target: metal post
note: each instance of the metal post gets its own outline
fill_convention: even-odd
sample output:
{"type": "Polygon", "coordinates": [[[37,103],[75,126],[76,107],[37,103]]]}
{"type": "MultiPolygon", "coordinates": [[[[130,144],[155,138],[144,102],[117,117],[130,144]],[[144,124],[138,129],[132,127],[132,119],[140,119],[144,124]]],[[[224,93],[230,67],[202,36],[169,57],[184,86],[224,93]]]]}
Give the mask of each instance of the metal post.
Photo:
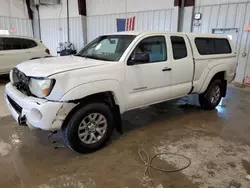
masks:
{"type": "Polygon", "coordinates": [[[67,0],[67,27],[68,35],[67,38],[69,44],[70,41],[70,32],[69,19],[69,0],[67,0]]]}
{"type": "MultiPolygon", "coordinates": [[[[195,6],[195,4],[192,9],[192,16],[191,23],[190,32],[193,32],[194,22],[195,6]]],[[[209,23],[210,25],[210,20],[209,23]]]]}
{"type": "Polygon", "coordinates": [[[181,7],[179,7],[179,11],[178,22],[178,31],[179,33],[182,29],[184,16],[184,9],[185,1],[183,0],[181,0],[181,7]]]}
{"type": "Polygon", "coordinates": [[[41,29],[40,16],[39,5],[36,5],[36,7],[38,14],[38,22],[39,32],[39,36],[40,40],[42,40],[41,37],[41,29]]]}

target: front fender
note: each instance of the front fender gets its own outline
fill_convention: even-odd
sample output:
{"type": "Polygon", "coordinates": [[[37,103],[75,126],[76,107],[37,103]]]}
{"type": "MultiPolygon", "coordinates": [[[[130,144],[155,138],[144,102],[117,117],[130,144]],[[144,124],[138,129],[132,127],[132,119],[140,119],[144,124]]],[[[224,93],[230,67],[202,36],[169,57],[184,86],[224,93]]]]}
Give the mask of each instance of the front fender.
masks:
{"type": "Polygon", "coordinates": [[[203,84],[199,93],[201,93],[205,92],[211,81],[216,74],[220,72],[226,72],[225,78],[227,77],[228,71],[228,64],[222,64],[215,66],[212,68],[211,69],[207,75],[207,76],[203,84]]]}
{"type": "Polygon", "coordinates": [[[104,92],[110,91],[113,93],[116,104],[119,105],[120,109],[121,114],[122,113],[124,112],[126,107],[125,102],[125,100],[123,90],[120,84],[117,80],[102,80],[100,81],[95,81],[79,85],[73,88],[65,93],[60,100],[61,101],[69,101],[74,100],[81,99],[88,96],[99,93],[104,92]]]}

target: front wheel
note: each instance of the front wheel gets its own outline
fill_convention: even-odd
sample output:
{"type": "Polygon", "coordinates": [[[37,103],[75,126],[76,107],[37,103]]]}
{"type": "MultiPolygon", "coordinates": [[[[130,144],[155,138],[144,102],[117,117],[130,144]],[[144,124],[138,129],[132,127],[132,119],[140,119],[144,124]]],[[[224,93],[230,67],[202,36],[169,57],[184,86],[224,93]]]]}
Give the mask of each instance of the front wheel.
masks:
{"type": "Polygon", "coordinates": [[[221,80],[213,80],[211,84],[210,84],[205,92],[199,95],[199,101],[201,106],[205,109],[210,110],[215,109],[218,104],[220,103],[222,96],[223,84],[221,80]]]}
{"type": "Polygon", "coordinates": [[[63,137],[67,145],[74,151],[81,153],[85,153],[94,151],[103,147],[108,140],[112,134],[114,125],[113,116],[109,108],[106,104],[102,103],[90,103],[78,109],[72,116],[69,121],[67,125],[62,128],[63,137]]]}

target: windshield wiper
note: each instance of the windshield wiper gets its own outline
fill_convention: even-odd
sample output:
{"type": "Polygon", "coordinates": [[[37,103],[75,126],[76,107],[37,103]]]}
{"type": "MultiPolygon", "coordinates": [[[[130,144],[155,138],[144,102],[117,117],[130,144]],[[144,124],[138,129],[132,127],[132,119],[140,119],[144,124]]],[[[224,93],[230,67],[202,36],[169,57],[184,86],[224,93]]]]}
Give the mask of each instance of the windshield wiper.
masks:
{"type": "Polygon", "coordinates": [[[85,57],[80,54],[76,54],[73,56],[83,57],[85,57]]]}
{"type": "Polygon", "coordinates": [[[101,60],[106,61],[111,61],[111,60],[100,57],[96,56],[86,55],[75,54],[77,55],[73,55],[75,56],[82,57],[88,59],[88,58],[91,59],[101,60]]]}
{"type": "Polygon", "coordinates": [[[91,59],[101,60],[105,61],[109,61],[111,60],[107,59],[101,57],[88,55],[84,55],[80,57],[83,57],[91,59]]]}
{"type": "Polygon", "coordinates": [[[78,54],[74,55],[75,56],[84,58],[88,59],[87,58],[95,59],[91,56],[84,55],[78,54]]]}

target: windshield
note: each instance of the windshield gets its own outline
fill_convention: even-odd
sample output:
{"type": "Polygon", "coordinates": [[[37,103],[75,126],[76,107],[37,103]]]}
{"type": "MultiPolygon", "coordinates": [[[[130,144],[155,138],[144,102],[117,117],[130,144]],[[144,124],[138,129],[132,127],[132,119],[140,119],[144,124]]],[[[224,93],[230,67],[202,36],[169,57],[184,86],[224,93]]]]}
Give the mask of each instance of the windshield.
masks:
{"type": "Polygon", "coordinates": [[[131,35],[108,35],[106,36],[101,36],[94,40],[90,43],[77,54],[76,56],[78,56],[95,59],[109,61],[119,61],[119,60],[127,48],[134,39],[137,36],[131,35]]]}

